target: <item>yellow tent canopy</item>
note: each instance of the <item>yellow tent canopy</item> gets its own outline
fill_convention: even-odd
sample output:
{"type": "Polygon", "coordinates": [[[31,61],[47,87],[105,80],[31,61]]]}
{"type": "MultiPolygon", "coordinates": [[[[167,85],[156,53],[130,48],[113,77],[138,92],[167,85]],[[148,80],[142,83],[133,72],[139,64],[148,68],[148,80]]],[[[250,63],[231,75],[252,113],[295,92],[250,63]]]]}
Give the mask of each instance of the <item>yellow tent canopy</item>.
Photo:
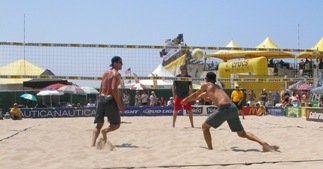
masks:
{"type": "Polygon", "coordinates": [[[315,46],[310,49],[314,50],[318,50],[319,53],[316,57],[313,52],[303,52],[298,55],[297,54],[297,58],[313,58],[311,59],[318,57],[316,58],[322,59],[323,57],[323,36],[315,45],[315,46]]]}
{"type": "MultiPolygon", "coordinates": [[[[8,64],[4,66],[0,67],[0,75],[40,75],[45,72],[45,70],[25,60],[21,59],[14,62],[8,64]]],[[[0,78],[1,79],[0,84],[22,84],[24,80],[25,81],[30,80],[32,79],[20,78],[0,78]]]]}
{"type": "MultiPolygon", "coordinates": [[[[243,51],[237,50],[220,50],[216,52],[211,54],[206,54],[205,56],[206,58],[211,57],[222,59],[224,61],[230,60],[231,59],[244,58],[245,55],[243,51]]],[[[237,44],[234,40],[231,40],[226,46],[226,47],[231,48],[239,48],[237,44]]]]}
{"type": "MultiPolygon", "coordinates": [[[[260,49],[258,50],[260,51],[246,51],[234,50],[230,52],[226,52],[224,53],[219,51],[219,53],[209,54],[206,55],[206,57],[213,57],[221,59],[225,61],[232,59],[243,58],[254,58],[263,56],[267,58],[294,58],[294,55],[290,53],[286,52],[278,51],[264,51],[261,49],[276,49],[278,48],[276,44],[274,43],[270,37],[266,37],[256,48],[260,49]]],[[[230,46],[229,46],[230,42],[227,46],[228,47],[232,47],[230,46]]]]}
{"type": "Polygon", "coordinates": [[[290,53],[286,52],[278,51],[261,51],[262,48],[263,49],[277,49],[278,47],[272,40],[270,37],[266,37],[260,44],[258,44],[256,48],[260,50],[260,51],[246,51],[246,58],[253,58],[263,56],[267,58],[267,59],[272,58],[294,58],[294,55],[290,53]]]}

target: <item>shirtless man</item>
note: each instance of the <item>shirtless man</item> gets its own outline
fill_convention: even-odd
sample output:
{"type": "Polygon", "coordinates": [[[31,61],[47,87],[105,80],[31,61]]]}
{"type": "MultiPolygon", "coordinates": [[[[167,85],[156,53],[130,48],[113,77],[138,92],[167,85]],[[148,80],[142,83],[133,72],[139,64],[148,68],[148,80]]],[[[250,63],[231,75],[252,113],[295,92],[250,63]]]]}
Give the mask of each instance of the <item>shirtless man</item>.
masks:
{"type": "Polygon", "coordinates": [[[210,132],[210,128],[212,127],[216,128],[220,126],[224,121],[227,121],[232,132],[237,132],[238,136],[254,141],[260,144],[263,148],[263,152],[272,151],[278,151],[279,146],[272,146],[265,142],[261,140],[251,133],[245,131],[240,121],[236,105],[232,102],[230,98],[225,92],[216,82],[216,74],[212,72],[208,72],[205,79],[207,81],[201,85],[200,89],[190,95],[182,100],[182,104],[187,104],[198,99],[202,97],[208,97],[212,101],[213,105],[217,106],[219,108],[214,112],[212,113],[203,124],[202,127],[204,138],[208,147],[208,149],[213,150],[212,144],[212,140],[210,132]]]}
{"type": "Polygon", "coordinates": [[[100,90],[99,98],[96,105],[96,114],[94,122],[97,124],[93,132],[92,142],[92,146],[95,146],[97,138],[101,132],[103,137],[102,139],[105,144],[107,141],[107,133],[115,130],[119,128],[121,120],[120,113],[124,112],[124,108],[121,99],[120,95],[118,91],[118,86],[121,81],[121,77],[118,71],[122,69],[122,65],[123,65],[121,57],[115,55],[111,60],[111,69],[105,72],[102,78],[100,90]],[[106,115],[110,124],[109,126],[101,131],[101,127],[102,129],[104,122],[104,116],[106,115]]]}

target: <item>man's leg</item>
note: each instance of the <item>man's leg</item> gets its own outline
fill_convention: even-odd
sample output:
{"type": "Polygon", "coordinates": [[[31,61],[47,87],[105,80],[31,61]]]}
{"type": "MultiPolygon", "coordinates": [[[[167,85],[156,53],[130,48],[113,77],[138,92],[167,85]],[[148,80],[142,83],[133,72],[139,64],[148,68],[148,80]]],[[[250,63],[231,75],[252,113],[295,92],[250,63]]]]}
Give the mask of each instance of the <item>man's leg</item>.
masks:
{"type": "Polygon", "coordinates": [[[204,138],[208,147],[209,150],[212,150],[213,149],[212,144],[212,138],[210,132],[210,128],[211,126],[204,122],[202,125],[202,127],[204,138]]]}
{"type": "Polygon", "coordinates": [[[191,125],[191,127],[194,128],[193,117],[193,115],[192,110],[187,110],[188,116],[189,114],[189,118],[191,125]]]}
{"type": "Polygon", "coordinates": [[[119,128],[120,126],[120,124],[111,124],[110,126],[106,128],[101,131],[103,138],[104,142],[108,141],[107,140],[107,133],[115,130],[119,128]]]}
{"type": "Polygon", "coordinates": [[[173,110],[173,122],[172,125],[174,129],[175,127],[176,120],[177,116],[177,113],[178,111],[173,110]]]}
{"type": "Polygon", "coordinates": [[[100,132],[101,129],[104,123],[97,123],[97,125],[95,129],[93,130],[92,139],[92,146],[94,147],[96,144],[97,137],[99,136],[100,132]]]}
{"type": "Polygon", "coordinates": [[[238,136],[243,137],[241,138],[246,138],[252,141],[254,141],[258,143],[263,147],[263,151],[267,152],[268,151],[276,151],[280,148],[277,146],[272,146],[265,142],[260,139],[253,134],[249,132],[247,132],[243,130],[244,131],[241,131],[237,132],[238,136]]]}

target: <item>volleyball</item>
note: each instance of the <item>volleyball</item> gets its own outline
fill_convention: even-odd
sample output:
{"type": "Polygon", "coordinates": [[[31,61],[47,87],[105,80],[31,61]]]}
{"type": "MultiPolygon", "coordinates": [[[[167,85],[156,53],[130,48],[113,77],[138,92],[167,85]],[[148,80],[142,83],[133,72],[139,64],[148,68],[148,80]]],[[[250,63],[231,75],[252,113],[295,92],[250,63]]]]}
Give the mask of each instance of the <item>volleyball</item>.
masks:
{"type": "Polygon", "coordinates": [[[201,49],[200,48],[196,48],[192,51],[192,55],[194,59],[202,59],[203,57],[203,53],[201,49]]]}

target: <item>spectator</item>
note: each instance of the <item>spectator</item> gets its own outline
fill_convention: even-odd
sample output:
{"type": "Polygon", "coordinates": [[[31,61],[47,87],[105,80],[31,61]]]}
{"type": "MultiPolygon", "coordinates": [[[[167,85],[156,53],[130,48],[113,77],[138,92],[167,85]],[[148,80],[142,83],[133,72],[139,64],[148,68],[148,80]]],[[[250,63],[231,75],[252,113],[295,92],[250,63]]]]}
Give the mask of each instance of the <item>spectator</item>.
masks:
{"type": "Polygon", "coordinates": [[[320,68],[318,69],[323,69],[323,62],[321,58],[318,66],[320,68]]]}
{"type": "Polygon", "coordinates": [[[306,106],[307,100],[308,100],[306,92],[303,92],[300,99],[301,105],[302,106],[306,106]]]}
{"type": "Polygon", "coordinates": [[[139,91],[136,91],[135,99],[135,103],[134,106],[141,106],[141,96],[139,91]]]}
{"type": "Polygon", "coordinates": [[[239,111],[239,114],[241,114],[244,120],[244,112],[242,110],[242,102],[244,98],[244,95],[242,89],[241,91],[239,85],[236,84],[235,86],[235,90],[232,91],[231,96],[231,100],[237,107],[239,111]]]}
{"type": "Polygon", "coordinates": [[[122,100],[124,104],[125,107],[128,107],[130,102],[130,97],[127,90],[125,90],[122,96],[122,100]]]}
{"type": "Polygon", "coordinates": [[[160,97],[159,102],[160,107],[161,106],[165,106],[166,105],[166,101],[165,101],[164,97],[160,97]]]}
{"type": "Polygon", "coordinates": [[[86,107],[95,107],[95,105],[92,100],[93,99],[89,99],[87,104],[86,107]]]}
{"type": "Polygon", "coordinates": [[[302,58],[299,64],[299,68],[300,74],[302,77],[304,70],[305,66],[305,62],[303,60],[302,58]]]}
{"type": "Polygon", "coordinates": [[[22,118],[22,112],[17,103],[14,103],[12,108],[10,109],[10,113],[12,120],[21,120],[22,118]]]}
{"type": "Polygon", "coordinates": [[[149,97],[149,104],[150,106],[154,106],[157,105],[157,101],[158,99],[154,91],[152,91],[150,96],[149,97]]]}
{"type": "Polygon", "coordinates": [[[288,106],[298,107],[299,105],[299,101],[297,97],[296,98],[296,94],[295,91],[291,97],[289,97],[288,102],[288,106]]]}
{"type": "Polygon", "coordinates": [[[270,107],[274,105],[274,99],[271,91],[269,91],[267,97],[267,101],[265,105],[265,106],[270,107]]]}
{"type": "Polygon", "coordinates": [[[255,101],[256,99],[256,94],[255,94],[253,89],[251,89],[248,95],[249,96],[249,100],[252,105],[255,101]]]}
{"type": "Polygon", "coordinates": [[[174,104],[173,96],[172,98],[171,96],[167,103],[167,106],[173,106],[174,104]]]}
{"type": "Polygon", "coordinates": [[[275,91],[272,93],[273,101],[273,106],[276,106],[276,104],[280,103],[280,96],[278,92],[279,91],[275,91]]]}
{"type": "Polygon", "coordinates": [[[281,101],[282,107],[284,107],[288,106],[289,100],[290,95],[288,91],[282,91],[281,94],[281,101]]]}
{"type": "Polygon", "coordinates": [[[257,102],[256,104],[256,108],[257,112],[256,110],[256,115],[261,116],[266,114],[266,111],[265,106],[262,105],[261,102],[257,102]]]}
{"type": "Polygon", "coordinates": [[[262,105],[266,105],[266,104],[268,100],[268,95],[265,88],[264,88],[261,93],[260,96],[260,100],[262,103],[262,105]]]}
{"type": "Polygon", "coordinates": [[[146,106],[148,105],[149,97],[145,91],[143,91],[143,93],[141,95],[141,105],[146,106]]]}
{"type": "Polygon", "coordinates": [[[249,115],[256,115],[257,114],[257,110],[256,103],[251,103],[251,106],[249,111],[249,115]]]}

